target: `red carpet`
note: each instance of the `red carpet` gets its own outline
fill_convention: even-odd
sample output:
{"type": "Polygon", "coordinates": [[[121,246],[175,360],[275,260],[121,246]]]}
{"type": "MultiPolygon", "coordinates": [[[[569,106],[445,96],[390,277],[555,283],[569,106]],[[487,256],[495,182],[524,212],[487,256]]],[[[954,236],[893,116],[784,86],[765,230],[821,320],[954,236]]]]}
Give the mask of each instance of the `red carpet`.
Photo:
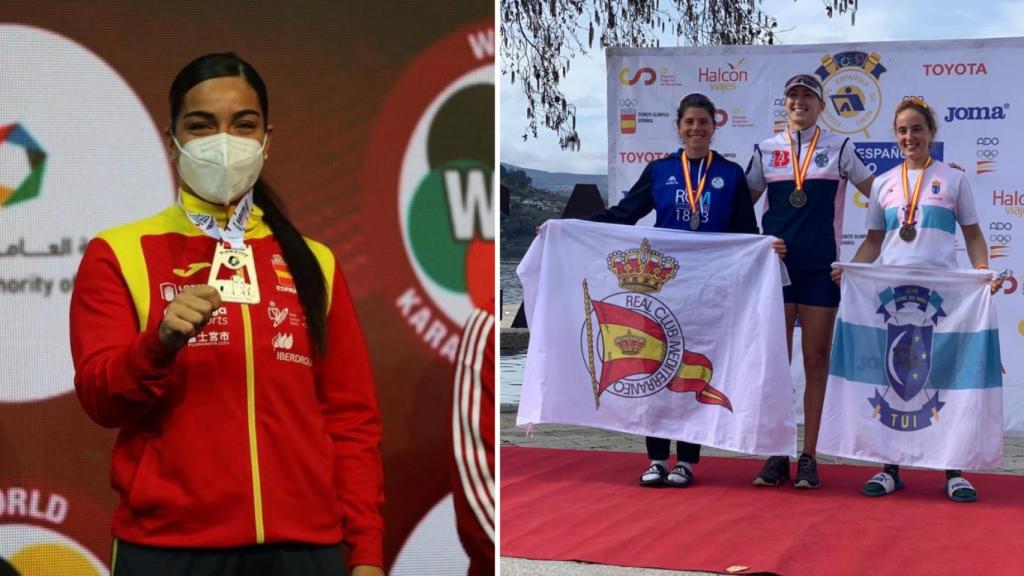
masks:
{"type": "Polygon", "coordinates": [[[726,573],[727,568],[738,565],[750,567],[743,574],[766,572],[788,576],[847,575],[1024,574],[1024,477],[970,473],[969,477],[980,493],[978,503],[954,504],[940,490],[945,478],[941,471],[901,471],[906,488],[884,498],[861,497],[859,487],[875,472],[874,468],[832,465],[819,467],[824,487],[814,491],[797,491],[790,485],[778,488],[756,488],[751,484],[762,463],[756,460],[705,457],[696,468],[696,483],[685,489],[639,487],[635,482],[648,461],[643,454],[505,447],[501,448],[501,556],[543,560],[572,560],[614,565],[726,573]]]}

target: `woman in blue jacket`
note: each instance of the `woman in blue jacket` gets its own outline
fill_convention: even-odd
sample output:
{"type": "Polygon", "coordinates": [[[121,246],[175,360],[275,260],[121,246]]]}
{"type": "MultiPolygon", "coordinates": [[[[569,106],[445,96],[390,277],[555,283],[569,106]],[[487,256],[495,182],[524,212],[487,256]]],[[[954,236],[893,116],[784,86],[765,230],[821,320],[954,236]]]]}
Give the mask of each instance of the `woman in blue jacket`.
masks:
{"type": "MultiPolygon", "coordinates": [[[[686,96],[680,101],[677,111],[676,128],[684,146],[679,151],[648,164],[640,178],[617,205],[587,217],[589,221],[625,224],[634,224],[653,210],[656,214],[655,227],[705,232],[759,233],[751,199],[743,168],[709,147],[715,131],[715,106],[706,95],[695,93],[686,96]]],[[[694,481],[693,466],[699,462],[700,445],[678,440],[677,445],[677,465],[669,471],[668,464],[671,440],[647,436],[646,443],[650,465],[641,475],[640,484],[644,486],[666,485],[685,488],[694,481]]],[[[775,252],[785,256],[785,245],[781,239],[774,243],[775,252]]]]}

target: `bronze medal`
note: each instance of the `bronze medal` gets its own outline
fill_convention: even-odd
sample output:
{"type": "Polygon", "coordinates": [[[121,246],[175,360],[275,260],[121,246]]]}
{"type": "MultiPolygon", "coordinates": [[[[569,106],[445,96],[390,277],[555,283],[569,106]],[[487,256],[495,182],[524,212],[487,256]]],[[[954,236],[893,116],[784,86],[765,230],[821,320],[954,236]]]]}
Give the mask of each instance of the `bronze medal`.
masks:
{"type": "Polygon", "coordinates": [[[901,167],[901,178],[906,205],[904,222],[899,232],[900,238],[907,242],[913,241],[916,237],[917,233],[914,224],[920,193],[922,183],[925,177],[925,172],[934,160],[930,156],[925,163],[911,195],[908,180],[908,167],[905,160],[901,167]]]}
{"type": "Polygon", "coordinates": [[[807,202],[807,196],[801,188],[796,188],[789,197],[790,204],[796,208],[800,208],[804,206],[807,202]]]}

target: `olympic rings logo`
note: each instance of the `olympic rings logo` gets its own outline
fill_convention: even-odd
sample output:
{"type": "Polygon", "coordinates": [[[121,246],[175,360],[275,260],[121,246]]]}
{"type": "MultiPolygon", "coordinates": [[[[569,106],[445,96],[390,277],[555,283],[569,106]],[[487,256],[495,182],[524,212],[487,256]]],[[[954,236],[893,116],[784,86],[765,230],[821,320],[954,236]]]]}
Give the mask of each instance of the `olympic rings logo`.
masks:
{"type": "Polygon", "coordinates": [[[1012,240],[1012,235],[1006,234],[991,234],[989,238],[990,242],[1001,245],[1005,245],[1009,244],[1012,240]]]}
{"type": "Polygon", "coordinates": [[[846,67],[861,67],[866,59],[867,55],[860,53],[852,55],[844,54],[835,60],[836,62],[841,68],[846,67]]]}
{"type": "Polygon", "coordinates": [[[1013,224],[1010,222],[991,222],[989,228],[990,230],[1005,231],[1011,231],[1013,228],[1013,224]]]}
{"type": "Polygon", "coordinates": [[[625,109],[636,109],[638,103],[636,99],[621,99],[618,101],[620,108],[625,109]]]}
{"type": "Polygon", "coordinates": [[[998,146],[1000,142],[999,137],[978,137],[976,144],[979,146],[998,146]]]}
{"type": "Polygon", "coordinates": [[[977,157],[992,160],[998,156],[999,152],[998,150],[990,149],[977,150],[977,157]]]}

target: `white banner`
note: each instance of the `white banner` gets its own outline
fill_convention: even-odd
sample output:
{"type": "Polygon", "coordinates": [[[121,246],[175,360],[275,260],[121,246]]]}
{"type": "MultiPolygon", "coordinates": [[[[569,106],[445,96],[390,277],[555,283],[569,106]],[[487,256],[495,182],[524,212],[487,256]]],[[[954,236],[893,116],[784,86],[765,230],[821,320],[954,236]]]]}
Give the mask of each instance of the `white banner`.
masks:
{"type": "Polygon", "coordinates": [[[518,268],[531,334],[517,424],[566,423],[675,439],[758,455],[795,454],[796,437],[793,392],[788,370],[781,285],[781,260],[771,251],[771,238],[754,235],[692,232],[551,219],[545,225],[518,268]]]}
{"type": "Polygon", "coordinates": [[[986,272],[843,264],[842,297],[836,326],[818,450],[824,453],[870,461],[944,469],[984,469],[997,467],[1002,464],[1003,446],[1002,415],[1002,383],[996,316],[988,282],[990,275],[986,272]]]}
{"type": "MultiPolygon", "coordinates": [[[[783,129],[786,120],[781,87],[794,74],[813,74],[822,81],[827,102],[818,124],[832,132],[850,136],[860,157],[878,175],[903,161],[893,137],[892,124],[894,108],[905,96],[922,96],[936,112],[939,128],[935,150],[938,159],[959,164],[969,177],[993,269],[1013,269],[1014,277],[996,297],[999,306],[1002,350],[1024,349],[1024,249],[1016,238],[1024,232],[1024,194],[1019,187],[1023,169],[1010,160],[1024,155],[1024,142],[1013,137],[1020,122],[1018,106],[1020,62],[1024,57],[1024,37],[982,40],[832,44],[797,46],[750,46],[608,50],[609,201],[615,204],[639,177],[647,162],[681,147],[674,124],[679,98],[694,91],[704,93],[715,102],[717,130],[711,147],[746,167],[754,144],[783,129]]],[[[1024,435],[1024,354],[1004,354],[1005,429],[1014,435],[1024,435]]],[[[841,261],[849,261],[864,236],[867,199],[850,186],[846,195],[841,261]]],[[[794,346],[794,372],[796,384],[803,385],[799,344],[794,346]]],[[[969,263],[958,231],[958,257],[963,267],[969,263]]]]}
{"type": "Polygon", "coordinates": [[[87,48],[52,32],[23,25],[0,24],[0,39],[4,62],[0,69],[0,297],[0,323],[5,329],[4,345],[7,377],[0,391],[0,402],[34,402],[73,392],[74,373],[68,341],[68,309],[75,275],[88,241],[101,230],[153,214],[174,201],[174,188],[162,133],[130,85],[111,66],[87,48]]]}

